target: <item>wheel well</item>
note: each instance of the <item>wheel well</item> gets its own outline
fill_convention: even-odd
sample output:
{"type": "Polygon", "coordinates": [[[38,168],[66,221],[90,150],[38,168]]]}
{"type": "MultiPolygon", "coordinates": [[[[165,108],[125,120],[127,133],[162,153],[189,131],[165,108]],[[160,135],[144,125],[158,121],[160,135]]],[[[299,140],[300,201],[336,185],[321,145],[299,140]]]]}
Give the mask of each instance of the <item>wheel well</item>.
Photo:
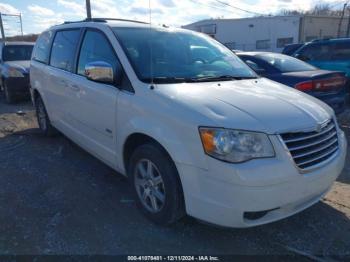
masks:
{"type": "Polygon", "coordinates": [[[173,163],[173,161],[170,155],[164,147],[157,141],[153,138],[147,135],[140,133],[135,133],[129,136],[124,144],[123,150],[123,154],[124,166],[127,174],[127,172],[128,168],[130,159],[132,155],[136,148],[142,145],[149,143],[153,143],[159,146],[168,157],[173,163]]]}
{"type": "Polygon", "coordinates": [[[158,141],[151,137],[147,135],[140,133],[134,133],[128,137],[125,143],[124,142],[123,152],[124,168],[125,166],[126,175],[128,175],[128,171],[129,163],[131,157],[136,148],[140,146],[148,143],[152,143],[156,145],[166,154],[168,158],[172,163],[177,172],[178,176],[177,177],[180,187],[182,198],[182,204],[185,209],[185,203],[183,189],[181,180],[180,175],[179,175],[174,161],[171,157],[169,153],[167,151],[158,141]]]}
{"type": "Polygon", "coordinates": [[[36,99],[41,96],[40,95],[40,94],[38,90],[34,89],[33,94],[33,99],[35,104],[36,99]]]}

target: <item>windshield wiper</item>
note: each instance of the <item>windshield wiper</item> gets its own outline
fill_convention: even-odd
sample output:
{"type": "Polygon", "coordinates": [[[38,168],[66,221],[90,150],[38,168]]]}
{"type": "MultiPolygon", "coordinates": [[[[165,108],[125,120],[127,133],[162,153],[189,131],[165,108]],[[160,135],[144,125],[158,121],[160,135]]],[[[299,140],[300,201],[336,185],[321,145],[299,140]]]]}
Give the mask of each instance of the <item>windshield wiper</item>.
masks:
{"type": "Polygon", "coordinates": [[[174,77],[164,77],[144,78],[140,79],[144,82],[151,83],[152,81],[157,84],[176,83],[183,83],[200,82],[221,81],[241,80],[246,79],[255,79],[258,77],[244,76],[239,76],[224,75],[220,76],[214,76],[196,77],[192,78],[174,77]]]}
{"type": "Polygon", "coordinates": [[[226,75],[223,75],[219,76],[209,76],[194,78],[189,79],[193,82],[199,82],[216,81],[225,81],[236,80],[251,79],[255,79],[258,77],[252,76],[238,76],[226,75]]]}
{"type": "Polygon", "coordinates": [[[141,80],[144,82],[151,83],[153,81],[155,83],[163,84],[166,83],[182,83],[187,82],[187,80],[186,78],[176,77],[156,77],[152,78],[142,78],[141,80]]]}

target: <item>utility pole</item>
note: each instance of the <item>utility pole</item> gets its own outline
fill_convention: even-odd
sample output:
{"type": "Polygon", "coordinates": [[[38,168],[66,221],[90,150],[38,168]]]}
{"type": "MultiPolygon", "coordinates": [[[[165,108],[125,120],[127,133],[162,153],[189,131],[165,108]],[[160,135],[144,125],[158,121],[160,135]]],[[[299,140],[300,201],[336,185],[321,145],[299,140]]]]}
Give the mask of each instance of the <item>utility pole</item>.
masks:
{"type": "MultiPolygon", "coordinates": [[[[350,14],[349,12],[348,19],[347,31],[346,36],[349,37],[350,37],[350,14]]],[[[348,11],[350,11],[350,8],[348,8],[348,11]]]]}
{"type": "Polygon", "coordinates": [[[90,0],[86,0],[86,7],[87,15],[87,19],[91,19],[92,18],[91,11],[91,7],[90,0]]]}
{"type": "Polygon", "coordinates": [[[345,11],[347,6],[347,3],[345,3],[343,7],[342,14],[339,22],[338,29],[337,37],[339,38],[340,37],[341,27],[344,16],[345,11]]]}
{"type": "Polygon", "coordinates": [[[3,17],[13,17],[18,18],[20,22],[20,28],[22,37],[23,35],[23,27],[22,16],[21,12],[20,14],[12,14],[0,13],[0,18],[1,34],[3,39],[5,39],[5,35],[3,23],[3,17]]]}
{"type": "Polygon", "coordinates": [[[2,13],[0,13],[0,21],[1,33],[1,37],[2,37],[1,39],[4,43],[6,41],[4,28],[3,23],[2,17],[2,13]]]}
{"type": "Polygon", "coordinates": [[[19,16],[20,20],[21,32],[22,37],[23,35],[23,26],[22,19],[22,15],[20,12],[19,16]]]}

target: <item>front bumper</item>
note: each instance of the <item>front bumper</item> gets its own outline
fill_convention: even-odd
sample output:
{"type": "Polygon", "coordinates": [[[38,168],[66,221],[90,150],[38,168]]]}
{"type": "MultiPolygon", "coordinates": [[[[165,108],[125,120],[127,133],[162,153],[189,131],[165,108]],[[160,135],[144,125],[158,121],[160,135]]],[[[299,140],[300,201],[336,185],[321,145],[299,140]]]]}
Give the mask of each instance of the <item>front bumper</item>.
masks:
{"type": "Polygon", "coordinates": [[[26,74],[24,77],[10,77],[6,79],[6,83],[8,88],[14,95],[19,96],[27,96],[30,94],[29,89],[30,83],[29,79],[29,75],[26,74]]]}
{"type": "Polygon", "coordinates": [[[187,213],[194,217],[207,222],[226,227],[249,227],[269,223],[295,214],[319,201],[328,191],[342,170],[345,162],[347,142],[343,133],[339,130],[339,149],[335,158],[329,163],[321,168],[305,174],[300,174],[276,136],[270,136],[276,151],[277,158],[255,160],[240,164],[228,164],[208,157],[208,170],[177,163],[183,187],[187,213]],[[261,214],[254,219],[249,218],[256,213],[261,214]]]}

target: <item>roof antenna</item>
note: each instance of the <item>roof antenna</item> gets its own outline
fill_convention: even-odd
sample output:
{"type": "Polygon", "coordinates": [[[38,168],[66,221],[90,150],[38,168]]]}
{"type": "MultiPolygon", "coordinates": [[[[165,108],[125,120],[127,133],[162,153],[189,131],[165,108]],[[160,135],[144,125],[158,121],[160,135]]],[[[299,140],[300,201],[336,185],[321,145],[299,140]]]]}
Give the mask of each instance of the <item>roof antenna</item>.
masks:
{"type": "MultiPolygon", "coordinates": [[[[151,82],[150,89],[153,90],[154,88],[154,84],[153,67],[153,53],[152,38],[151,36],[150,43],[150,74],[151,82]]],[[[149,22],[151,35],[152,37],[152,13],[151,4],[151,0],[149,0],[149,22]]]]}

